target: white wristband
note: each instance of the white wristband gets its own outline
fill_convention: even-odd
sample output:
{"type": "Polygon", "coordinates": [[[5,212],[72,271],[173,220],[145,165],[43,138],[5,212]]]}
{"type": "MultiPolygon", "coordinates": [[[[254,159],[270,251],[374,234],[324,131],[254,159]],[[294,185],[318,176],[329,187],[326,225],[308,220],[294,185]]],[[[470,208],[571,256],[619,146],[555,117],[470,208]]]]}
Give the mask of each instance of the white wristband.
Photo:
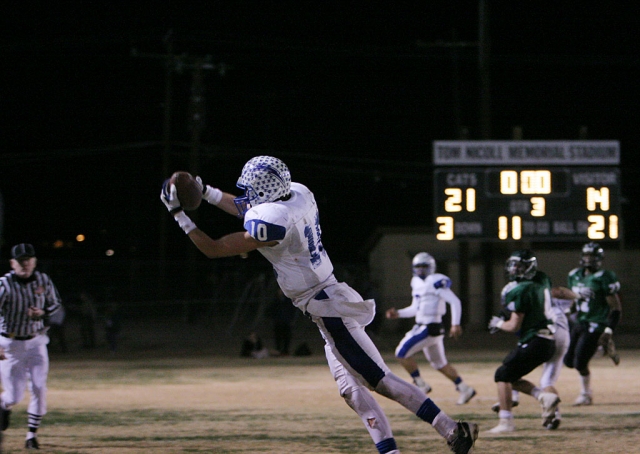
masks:
{"type": "Polygon", "coordinates": [[[611,335],[612,335],[613,331],[610,327],[606,327],[604,331],[604,333],[611,335]]]}
{"type": "Polygon", "coordinates": [[[181,211],[174,215],[174,218],[185,233],[188,234],[192,231],[197,228],[194,222],[188,217],[184,211],[181,211]]]}
{"type": "Polygon", "coordinates": [[[207,184],[205,192],[202,197],[209,203],[213,205],[217,205],[222,199],[223,193],[220,189],[211,187],[207,184]]]}
{"type": "Polygon", "coordinates": [[[501,329],[504,323],[504,320],[500,320],[496,325],[497,328],[500,329],[501,329]]]}

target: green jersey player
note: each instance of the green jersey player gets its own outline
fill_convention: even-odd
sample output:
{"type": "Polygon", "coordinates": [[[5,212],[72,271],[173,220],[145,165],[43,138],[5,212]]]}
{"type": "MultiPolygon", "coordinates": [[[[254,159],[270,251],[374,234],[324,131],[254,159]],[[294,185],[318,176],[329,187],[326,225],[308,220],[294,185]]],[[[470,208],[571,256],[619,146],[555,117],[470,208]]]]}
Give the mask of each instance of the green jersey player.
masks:
{"type": "MultiPolygon", "coordinates": [[[[603,269],[602,264],[604,257],[604,251],[599,244],[591,242],[583,245],[580,263],[580,267],[576,268],[569,272],[568,279],[568,286],[578,297],[576,302],[577,318],[571,329],[571,339],[569,348],[563,362],[567,367],[576,369],[580,375],[581,385],[581,392],[573,405],[592,405],[592,391],[590,385],[590,371],[588,365],[600,345],[607,347],[612,344],[611,336],[620,319],[621,311],[621,304],[619,296],[620,284],[616,275],[613,271],[603,269]]],[[[618,356],[610,347],[608,352],[616,364],[620,361],[618,356]]]]}
{"type": "Polygon", "coordinates": [[[546,302],[550,301],[549,288],[533,280],[537,272],[537,259],[531,250],[520,250],[511,254],[505,266],[510,281],[502,291],[503,318],[494,316],[489,323],[489,329],[493,332],[503,331],[515,333],[519,336],[517,347],[506,356],[501,366],[496,370],[494,379],[497,384],[499,400],[499,424],[488,432],[493,433],[511,432],[516,430],[512,411],[512,391],[516,390],[535,397],[542,405],[542,416],[545,421],[553,416],[560,400],[557,393],[542,391],[532,383],[522,378],[540,365],[550,360],[555,352],[554,330],[552,321],[548,318],[545,310],[546,302]]]}

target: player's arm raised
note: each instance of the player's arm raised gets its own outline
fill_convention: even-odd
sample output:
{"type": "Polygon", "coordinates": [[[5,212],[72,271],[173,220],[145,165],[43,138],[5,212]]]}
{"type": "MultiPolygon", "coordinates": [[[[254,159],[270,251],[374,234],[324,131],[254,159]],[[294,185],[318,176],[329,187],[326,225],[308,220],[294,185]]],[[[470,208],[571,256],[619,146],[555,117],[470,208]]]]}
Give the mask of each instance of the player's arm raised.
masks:
{"type": "MultiPolygon", "coordinates": [[[[278,241],[261,242],[250,236],[248,232],[238,232],[226,235],[217,240],[213,239],[208,235],[197,227],[195,223],[189,218],[181,207],[176,188],[174,184],[165,184],[161,192],[161,200],[169,212],[199,250],[209,258],[214,258],[227,257],[242,254],[263,247],[274,246],[278,241]]],[[[231,195],[223,193],[217,189],[214,206],[224,202],[226,208],[230,198],[235,210],[235,204],[231,195]]],[[[209,186],[207,188],[215,189],[209,186]]]]}
{"type": "Polygon", "coordinates": [[[188,233],[189,237],[194,244],[203,254],[209,258],[214,258],[227,257],[249,252],[259,248],[272,246],[278,243],[277,241],[267,242],[261,242],[250,236],[248,232],[238,232],[229,234],[215,240],[199,229],[196,228],[188,233]]]}
{"type": "Polygon", "coordinates": [[[210,204],[215,206],[228,213],[237,217],[238,215],[238,210],[234,202],[235,196],[229,193],[224,192],[217,188],[204,184],[199,176],[195,178],[202,190],[202,198],[210,204]]]}

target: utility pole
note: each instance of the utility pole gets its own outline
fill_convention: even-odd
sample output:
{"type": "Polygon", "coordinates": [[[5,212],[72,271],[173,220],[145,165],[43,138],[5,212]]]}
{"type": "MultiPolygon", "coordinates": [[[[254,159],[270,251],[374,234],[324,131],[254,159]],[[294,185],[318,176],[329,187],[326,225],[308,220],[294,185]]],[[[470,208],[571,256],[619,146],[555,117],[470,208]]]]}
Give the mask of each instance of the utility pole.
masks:
{"type": "MultiPolygon", "coordinates": [[[[165,36],[164,41],[167,49],[165,69],[165,89],[163,125],[162,154],[162,175],[164,179],[169,177],[171,142],[171,124],[173,80],[173,61],[174,57],[173,34],[171,30],[165,36]]],[[[159,252],[160,261],[163,267],[166,259],[167,251],[166,243],[168,223],[168,218],[165,213],[161,213],[159,239],[160,237],[159,252]]]]}
{"type": "Polygon", "coordinates": [[[207,64],[205,59],[198,59],[193,66],[193,75],[189,108],[189,120],[191,135],[191,146],[189,164],[189,171],[196,176],[199,172],[200,162],[200,152],[201,136],[206,124],[206,112],[204,78],[203,72],[207,64]]]}
{"type": "MultiPolygon", "coordinates": [[[[479,37],[478,56],[480,87],[480,131],[482,140],[490,140],[492,135],[491,101],[490,80],[490,48],[489,25],[489,0],[479,0],[478,10],[479,20],[479,37]]],[[[481,243],[481,251],[484,262],[484,289],[485,299],[484,304],[485,320],[488,320],[493,311],[494,275],[493,271],[494,253],[492,245],[487,242],[481,243]]]]}
{"type": "Polygon", "coordinates": [[[480,85],[480,131],[482,140],[490,140],[492,135],[491,112],[490,73],[490,49],[489,26],[489,9],[488,4],[489,0],[479,0],[479,34],[478,57],[480,85]]]}
{"type": "MultiPolygon", "coordinates": [[[[170,29],[163,39],[166,46],[166,53],[148,53],[140,52],[134,48],[130,51],[133,57],[163,60],[165,65],[165,82],[162,149],[162,178],[168,178],[171,170],[171,156],[173,140],[172,133],[173,98],[174,73],[180,74],[188,70],[193,70],[193,76],[190,103],[190,116],[189,121],[191,133],[191,146],[189,158],[190,172],[199,172],[199,162],[200,138],[205,126],[205,105],[204,70],[216,70],[220,76],[224,76],[230,67],[223,63],[216,64],[211,63],[211,55],[193,57],[185,54],[175,55],[174,34],[170,29]]],[[[160,250],[161,259],[166,258],[166,233],[167,217],[163,216],[161,221],[160,250]]]]}
{"type": "MultiPolygon", "coordinates": [[[[204,77],[204,70],[216,70],[219,76],[224,76],[230,67],[224,63],[212,64],[210,55],[193,57],[185,54],[176,55],[175,51],[173,30],[169,30],[163,40],[166,47],[166,53],[143,53],[134,48],[130,51],[133,57],[153,59],[164,61],[165,74],[162,150],[161,158],[162,178],[169,178],[171,170],[171,157],[173,141],[172,121],[173,113],[174,81],[174,74],[180,74],[187,70],[192,70],[193,74],[189,104],[189,127],[191,135],[191,145],[189,153],[189,171],[195,175],[199,172],[200,162],[200,146],[201,136],[205,126],[205,107],[206,103],[204,77]]],[[[159,278],[162,286],[166,281],[167,235],[170,219],[165,212],[162,212],[159,224],[159,245],[158,249],[160,262],[159,278]]]]}
{"type": "MultiPolygon", "coordinates": [[[[457,31],[453,28],[451,41],[445,42],[440,41],[431,43],[418,42],[418,47],[429,48],[449,48],[451,57],[452,69],[452,97],[453,121],[455,125],[457,138],[461,140],[467,139],[467,130],[462,123],[462,103],[460,85],[461,84],[459,62],[460,64],[460,50],[467,48],[476,48],[480,49],[482,45],[480,41],[474,42],[462,41],[458,39],[457,31]]],[[[468,315],[470,311],[470,298],[469,280],[470,269],[469,265],[470,257],[470,246],[468,241],[462,241],[458,240],[458,271],[459,295],[462,302],[462,306],[463,320],[468,320],[468,315]]],[[[483,50],[478,50],[479,54],[483,54],[483,50]]]]}
{"type": "MultiPolygon", "coordinates": [[[[478,59],[479,95],[479,135],[482,140],[491,140],[492,131],[490,77],[490,48],[489,25],[489,0],[478,0],[478,42],[460,42],[454,29],[451,42],[440,42],[430,43],[418,42],[418,47],[447,47],[451,49],[452,66],[453,100],[453,113],[458,139],[463,140],[467,139],[467,131],[462,125],[459,70],[459,49],[467,47],[476,47],[478,59]]],[[[493,268],[494,254],[490,243],[481,243],[481,249],[484,265],[484,288],[485,292],[484,310],[486,319],[493,312],[493,281],[494,277],[493,268]]],[[[468,288],[469,274],[470,246],[467,241],[458,241],[458,248],[460,295],[463,305],[463,313],[468,313],[468,298],[470,293],[468,288]]]]}

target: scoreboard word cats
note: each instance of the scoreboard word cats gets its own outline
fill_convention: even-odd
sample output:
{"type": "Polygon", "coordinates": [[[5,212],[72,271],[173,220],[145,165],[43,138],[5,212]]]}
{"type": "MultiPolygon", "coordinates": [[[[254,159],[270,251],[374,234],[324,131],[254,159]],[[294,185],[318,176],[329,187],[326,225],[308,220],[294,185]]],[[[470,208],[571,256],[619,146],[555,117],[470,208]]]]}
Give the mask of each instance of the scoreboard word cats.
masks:
{"type": "Polygon", "coordinates": [[[474,141],[470,142],[434,142],[434,202],[437,239],[444,241],[458,239],[551,241],[620,240],[620,193],[619,142],[590,141],[536,142],[496,142],[474,141]]]}

